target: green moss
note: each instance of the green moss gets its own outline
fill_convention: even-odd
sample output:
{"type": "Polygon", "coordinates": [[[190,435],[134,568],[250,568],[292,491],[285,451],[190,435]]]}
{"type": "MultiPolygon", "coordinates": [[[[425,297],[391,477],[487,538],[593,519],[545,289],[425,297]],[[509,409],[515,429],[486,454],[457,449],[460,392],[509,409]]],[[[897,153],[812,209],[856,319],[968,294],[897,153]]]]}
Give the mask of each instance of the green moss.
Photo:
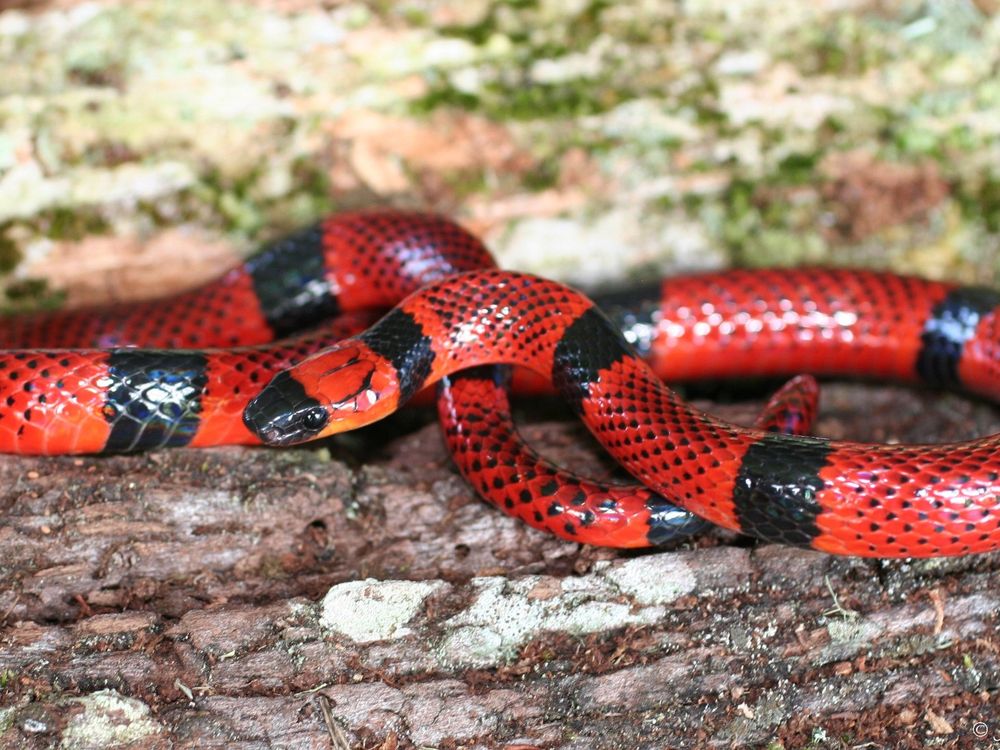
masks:
{"type": "MultiPolygon", "coordinates": [[[[485,44],[499,29],[498,15],[503,12],[511,10],[520,11],[527,11],[536,10],[538,6],[538,0],[502,0],[493,4],[485,17],[479,22],[469,25],[449,25],[441,27],[438,31],[441,35],[461,38],[480,46],[485,44]]],[[[511,35],[509,30],[505,30],[511,36],[520,36],[511,40],[523,42],[527,40],[527,32],[525,31],[518,35],[511,35]]],[[[521,28],[528,29],[528,24],[523,24],[521,28]]]]}
{"type": "Polygon", "coordinates": [[[697,123],[708,128],[720,128],[728,122],[727,116],[719,107],[720,88],[717,80],[706,73],[700,76],[689,86],[676,96],[676,102],[679,109],[690,109],[694,114],[697,123]]]}
{"type": "Polygon", "coordinates": [[[7,285],[4,291],[4,297],[0,302],[0,314],[10,314],[59,309],[64,303],[66,295],[62,292],[51,291],[45,279],[24,279],[7,285]]]}
{"type": "Polygon", "coordinates": [[[600,77],[550,83],[531,81],[531,68],[537,60],[557,60],[571,54],[585,52],[597,37],[608,32],[602,24],[602,14],[613,4],[605,0],[595,0],[563,17],[550,17],[551,9],[546,9],[536,0],[509,0],[495,3],[480,23],[464,26],[450,26],[437,30],[441,35],[460,38],[485,49],[500,35],[506,39],[511,50],[510,56],[498,62],[491,81],[475,92],[454,89],[444,71],[431,70],[427,73],[429,93],[409,105],[414,113],[424,113],[443,107],[454,107],[481,113],[498,120],[514,119],[519,120],[581,116],[603,112],[634,96],[627,75],[619,76],[615,64],[608,64],[606,73],[600,77]]]}
{"type": "Polygon", "coordinates": [[[955,196],[965,218],[973,222],[981,222],[990,233],[1000,233],[1000,177],[989,176],[977,183],[970,180],[956,185],[955,196]]]}
{"type": "Polygon", "coordinates": [[[414,100],[410,105],[410,109],[414,114],[425,115],[441,108],[454,108],[475,111],[481,109],[479,96],[455,89],[446,83],[439,80],[432,82],[427,93],[421,97],[414,100]]]}
{"type": "MultiPolygon", "coordinates": [[[[531,49],[531,57],[535,59],[546,58],[557,58],[571,52],[584,50],[600,35],[606,32],[602,19],[602,12],[612,4],[603,0],[591,0],[593,1],[579,11],[574,17],[561,19],[556,33],[534,40],[531,49]]],[[[525,27],[532,29],[534,25],[530,19],[525,27]]],[[[534,35],[529,34],[530,41],[534,35]]]]}
{"type": "Polygon", "coordinates": [[[739,247],[736,255],[738,264],[749,267],[789,266],[805,263],[819,263],[828,255],[826,245],[821,236],[814,232],[791,229],[765,227],[751,236],[739,247]]]}
{"type": "Polygon", "coordinates": [[[559,160],[555,157],[543,159],[524,175],[521,182],[522,186],[531,191],[542,191],[553,187],[557,184],[560,174],[560,167],[559,160]]]}
{"type": "Polygon", "coordinates": [[[729,228],[726,239],[731,242],[742,241],[750,228],[750,224],[754,223],[757,210],[754,198],[756,188],[754,183],[748,180],[737,178],[732,181],[722,197],[722,203],[729,219],[729,228]],[[732,232],[731,236],[728,232],[732,232]]]}
{"type": "MultiPolygon", "coordinates": [[[[575,117],[595,114],[609,110],[629,98],[630,94],[619,89],[612,82],[588,81],[557,84],[538,84],[519,87],[504,94],[506,114],[512,119],[534,119],[544,117],[575,117]]],[[[497,116],[502,116],[502,112],[497,112],[497,116]]]]}
{"type": "Polygon", "coordinates": [[[410,102],[409,109],[415,114],[427,114],[443,107],[451,107],[479,113],[496,120],[527,120],[580,117],[605,112],[636,96],[638,92],[609,74],[597,79],[584,78],[556,83],[531,82],[527,62],[519,75],[503,75],[504,80],[487,83],[476,94],[456,89],[445,76],[433,72],[428,75],[428,93],[410,102]]]}
{"type": "Polygon", "coordinates": [[[428,13],[425,9],[416,7],[409,5],[399,11],[400,18],[409,26],[418,28],[430,26],[430,18],[428,13]]]}
{"type": "Polygon", "coordinates": [[[461,200],[469,196],[480,193],[488,189],[485,171],[477,170],[460,170],[441,173],[437,175],[447,187],[456,200],[461,200]]]}
{"type": "Polygon", "coordinates": [[[330,210],[330,188],[326,164],[314,155],[310,154],[295,158],[288,167],[294,189],[290,193],[271,196],[259,189],[260,182],[268,179],[267,167],[263,165],[233,176],[216,169],[206,169],[197,183],[169,198],[139,203],[138,211],[158,227],[172,226],[182,221],[195,223],[246,238],[255,237],[263,233],[277,235],[308,223],[330,210]]]}
{"type": "Polygon", "coordinates": [[[32,223],[37,232],[53,240],[78,241],[89,235],[107,233],[110,229],[110,224],[101,214],[84,208],[62,207],[55,207],[35,216],[32,223]]]}
{"type": "Polygon", "coordinates": [[[0,227],[0,273],[6,273],[12,271],[20,262],[22,258],[22,254],[15,242],[8,237],[6,231],[7,227],[0,227]]]}
{"type": "Polygon", "coordinates": [[[0,690],[5,690],[17,679],[17,674],[13,670],[7,669],[0,672],[0,690]]]}
{"type": "Polygon", "coordinates": [[[792,199],[791,194],[795,187],[815,182],[814,166],[819,155],[795,154],[782,161],[774,173],[760,180],[735,178],[719,198],[685,201],[685,208],[712,228],[715,235],[728,249],[731,260],[735,265],[753,267],[772,265],[791,265],[807,262],[822,262],[829,254],[826,242],[817,230],[820,207],[818,196],[814,200],[792,199]],[[715,211],[715,221],[709,220],[715,211]]]}
{"type": "Polygon", "coordinates": [[[260,175],[262,168],[258,168],[235,177],[226,176],[218,169],[209,170],[201,177],[206,196],[210,196],[216,213],[222,220],[226,231],[248,236],[256,233],[264,224],[264,218],[259,208],[250,196],[250,189],[253,183],[260,175]]]}
{"type": "Polygon", "coordinates": [[[868,70],[886,63],[892,55],[892,46],[884,33],[877,34],[870,24],[853,15],[846,14],[838,17],[832,22],[804,29],[798,37],[792,36],[792,42],[799,42],[784,55],[802,72],[809,75],[828,75],[840,77],[860,76],[868,70]]]}
{"type": "Polygon", "coordinates": [[[8,298],[14,301],[28,300],[40,297],[46,294],[48,289],[47,281],[43,279],[25,279],[13,283],[7,286],[5,291],[8,298]]]}
{"type": "Polygon", "coordinates": [[[814,183],[816,179],[816,167],[820,157],[818,152],[811,153],[792,153],[782,159],[779,163],[774,178],[779,184],[790,185],[804,185],[814,183]]]}
{"type": "Polygon", "coordinates": [[[600,80],[584,79],[553,84],[531,83],[509,87],[494,83],[487,85],[477,95],[459,91],[443,81],[433,82],[427,94],[411,102],[410,109],[414,114],[426,114],[443,107],[453,107],[480,113],[497,120],[527,120],[577,117],[602,113],[635,96],[635,92],[621,86],[612,80],[605,78],[600,80]]]}
{"type": "Polygon", "coordinates": [[[291,169],[292,179],[295,189],[291,194],[278,199],[268,206],[267,212],[271,222],[281,230],[289,230],[310,222],[331,209],[331,189],[327,165],[313,155],[298,157],[292,162],[291,169]]]}
{"type": "Polygon", "coordinates": [[[940,156],[940,139],[938,133],[919,120],[905,122],[892,132],[892,143],[901,154],[920,156],[940,156]]]}
{"type": "Polygon", "coordinates": [[[966,125],[962,124],[947,131],[942,139],[942,145],[945,151],[971,152],[980,148],[984,145],[980,140],[972,129],[966,125]]]}

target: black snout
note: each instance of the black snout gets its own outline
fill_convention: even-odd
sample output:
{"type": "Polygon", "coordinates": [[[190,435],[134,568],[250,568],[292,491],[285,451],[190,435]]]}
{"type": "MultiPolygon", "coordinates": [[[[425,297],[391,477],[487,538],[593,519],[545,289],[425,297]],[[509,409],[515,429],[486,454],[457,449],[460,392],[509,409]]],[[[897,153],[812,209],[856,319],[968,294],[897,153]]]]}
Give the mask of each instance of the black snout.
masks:
{"type": "Polygon", "coordinates": [[[326,425],[329,419],[326,409],[319,402],[308,395],[302,385],[287,372],[281,372],[246,406],[243,416],[244,425],[266,444],[283,446],[303,442],[315,437],[326,425]]]}

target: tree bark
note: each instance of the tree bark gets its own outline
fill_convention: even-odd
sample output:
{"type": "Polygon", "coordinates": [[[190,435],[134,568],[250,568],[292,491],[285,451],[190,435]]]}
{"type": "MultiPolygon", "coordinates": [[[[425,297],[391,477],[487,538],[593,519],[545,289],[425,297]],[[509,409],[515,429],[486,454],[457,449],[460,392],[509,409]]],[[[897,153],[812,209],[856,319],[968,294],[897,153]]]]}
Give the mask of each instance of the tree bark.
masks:
{"type": "MultiPolygon", "coordinates": [[[[862,561],[761,544],[719,531],[669,550],[629,553],[583,547],[543,536],[477,500],[451,467],[433,423],[386,442],[426,414],[304,449],[181,450],[128,457],[0,458],[0,747],[259,748],[654,748],[783,746],[852,747],[992,746],[985,733],[998,735],[1000,554],[931,561],[862,561]]],[[[997,431],[994,409],[955,397],[885,387],[828,385],[818,434],[877,440],[948,440],[997,431]]],[[[613,471],[578,425],[549,421],[524,428],[535,445],[564,464],[596,476],[613,471]]],[[[728,418],[749,422],[759,402],[707,407],[728,418]]]]}

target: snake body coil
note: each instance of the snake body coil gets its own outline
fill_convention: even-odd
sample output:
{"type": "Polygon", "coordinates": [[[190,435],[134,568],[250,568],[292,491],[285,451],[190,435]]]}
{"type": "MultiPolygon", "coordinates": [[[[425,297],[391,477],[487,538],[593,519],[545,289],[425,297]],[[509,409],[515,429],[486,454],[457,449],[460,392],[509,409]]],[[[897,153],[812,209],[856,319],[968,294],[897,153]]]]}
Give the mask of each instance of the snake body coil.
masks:
{"type": "Polygon", "coordinates": [[[876,272],[814,269],[726,272],[674,279],[627,300],[607,299],[610,320],[579,292],[537,277],[494,270],[491,257],[476,239],[443,218],[405,213],[339,215],[274,245],[214,283],[177,298],[92,313],[57,313],[8,320],[0,334],[0,381],[0,451],[20,453],[88,453],[255,442],[291,443],[357,426],[387,413],[430,384],[471,365],[504,363],[522,365],[552,379],[615,458],[654,492],[658,504],[582,501],[520,447],[515,434],[479,440],[457,428],[468,415],[488,422],[481,399],[498,383],[492,375],[441,408],[464,473],[500,507],[568,538],[629,547],[656,542],[654,513],[669,501],[714,523],[765,539],[838,553],[873,556],[931,556],[985,551],[1000,547],[1000,438],[937,446],[881,446],[833,442],[786,433],[803,431],[806,419],[791,425],[767,424],[774,432],[736,427],[694,410],[658,380],[802,373],[886,378],[962,389],[998,398],[998,293],[876,272]],[[323,328],[276,345],[263,343],[339,314],[323,328]],[[387,316],[361,333],[376,311],[399,303],[387,316]]]}

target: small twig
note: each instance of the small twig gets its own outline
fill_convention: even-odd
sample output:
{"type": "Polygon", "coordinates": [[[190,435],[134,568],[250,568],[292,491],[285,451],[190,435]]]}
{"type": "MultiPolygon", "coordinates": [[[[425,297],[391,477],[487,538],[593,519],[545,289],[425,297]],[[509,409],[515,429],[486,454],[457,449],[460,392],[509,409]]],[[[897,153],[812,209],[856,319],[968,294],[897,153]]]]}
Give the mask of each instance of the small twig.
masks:
{"type": "Polygon", "coordinates": [[[325,682],[318,685],[309,689],[297,692],[293,694],[296,698],[305,695],[313,694],[325,689],[331,685],[329,682],[325,682]]]}
{"type": "Polygon", "coordinates": [[[334,704],[333,700],[323,693],[319,693],[315,698],[318,703],[329,735],[332,747],[336,750],[351,750],[347,737],[340,725],[333,715],[331,709],[334,704]]]}
{"type": "Polygon", "coordinates": [[[81,608],[81,612],[85,617],[89,617],[93,616],[93,611],[88,603],[81,594],[74,594],[72,598],[74,599],[81,608]]]}
{"type": "Polygon", "coordinates": [[[195,707],[194,694],[190,687],[181,682],[180,678],[176,678],[174,682],[174,687],[184,694],[188,699],[190,707],[195,707]]]}
{"type": "Polygon", "coordinates": [[[825,584],[833,600],[834,606],[822,613],[826,616],[837,614],[847,619],[852,619],[859,616],[859,612],[845,608],[841,605],[837,596],[832,586],[829,576],[827,574],[824,578],[825,584]]]}
{"type": "Polygon", "coordinates": [[[943,605],[943,599],[940,591],[937,587],[927,592],[935,610],[935,622],[933,632],[934,635],[938,635],[942,632],[945,615],[943,605]]]}

